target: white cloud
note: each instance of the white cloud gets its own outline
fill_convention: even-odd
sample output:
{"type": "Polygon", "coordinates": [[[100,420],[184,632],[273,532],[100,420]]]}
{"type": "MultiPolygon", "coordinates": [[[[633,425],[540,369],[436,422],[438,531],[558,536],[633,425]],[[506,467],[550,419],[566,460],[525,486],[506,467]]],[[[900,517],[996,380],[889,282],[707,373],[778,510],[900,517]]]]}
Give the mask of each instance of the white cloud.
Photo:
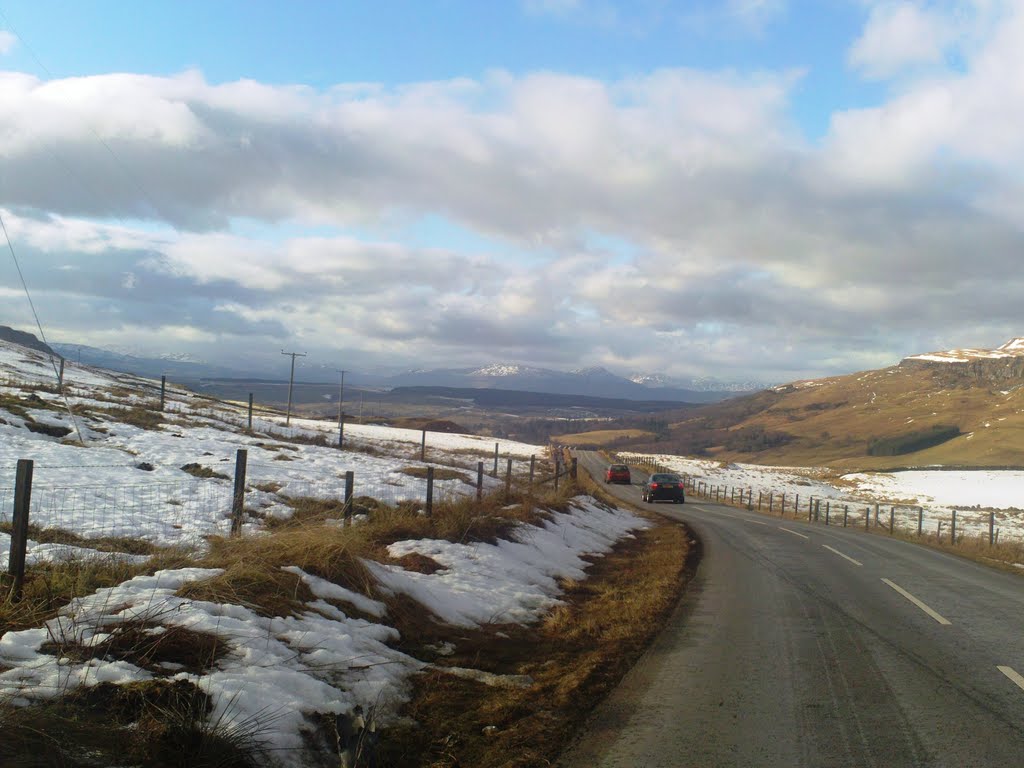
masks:
{"type": "Polygon", "coordinates": [[[861,36],[855,41],[848,54],[849,64],[871,78],[886,78],[898,74],[907,68],[919,65],[941,63],[947,50],[958,38],[959,32],[953,18],[935,9],[924,7],[918,2],[884,2],[873,7],[861,36]]]}
{"type": "Polygon", "coordinates": [[[787,10],[788,0],[728,0],[726,8],[729,15],[745,27],[754,30],[760,30],[771,21],[780,16],[787,10]]]}
{"type": "MultiPolygon", "coordinates": [[[[612,82],[555,73],[491,73],[482,78],[403,85],[343,84],[325,91],[248,82],[211,84],[195,71],[168,78],[121,75],[44,82],[18,73],[0,74],[0,129],[5,170],[0,196],[17,248],[26,250],[41,308],[80,340],[145,337],[144,330],[167,326],[239,352],[298,338],[378,362],[468,364],[498,358],[557,365],[659,361],[670,342],[670,373],[726,373],[777,380],[919,349],[903,346],[925,326],[937,332],[1013,332],[1024,282],[1016,269],[1024,238],[1014,205],[1024,173],[1024,84],[1024,33],[1018,16],[972,46],[964,72],[907,79],[897,95],[871,109],[838,113],[824,147],[810,145],[789,125],[789,99],[800,75],[719,73],[670,68],[612,82]],[[405,234],[426,216],[440,219],[455,233],[450,242],[405,234]],[[588,245],[593,235],[628,243],[625,253],[588,245]],[[264,234],[237,235],[239,220],[264,234]],[[113,162],[96,135],[118,156],[113,162]]],[[[987,337],[964,340],[975,345],[1001,341],[987,337]]]]}
{"type": "Polygon", "coordinates": [[[8,55],[13,51],[17,43],[17,37],[11,32],[4,30],[0,30],[0,55],[8,55]]]}

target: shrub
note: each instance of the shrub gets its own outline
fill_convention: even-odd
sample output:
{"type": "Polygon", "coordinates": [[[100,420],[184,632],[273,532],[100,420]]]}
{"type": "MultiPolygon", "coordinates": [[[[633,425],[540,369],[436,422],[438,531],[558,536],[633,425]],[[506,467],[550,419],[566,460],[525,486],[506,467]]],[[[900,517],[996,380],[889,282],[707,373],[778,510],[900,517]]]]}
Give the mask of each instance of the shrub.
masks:
{"type": "Polygon", "coordinates": [[[728,433],[725,438],[723,444],[726,449],[740,452],[757,452],[785,445],[793,440],[793,436],[787,433],[778,431],[770,432],[759,426],[752,426],[743,428],[728,433]]]}

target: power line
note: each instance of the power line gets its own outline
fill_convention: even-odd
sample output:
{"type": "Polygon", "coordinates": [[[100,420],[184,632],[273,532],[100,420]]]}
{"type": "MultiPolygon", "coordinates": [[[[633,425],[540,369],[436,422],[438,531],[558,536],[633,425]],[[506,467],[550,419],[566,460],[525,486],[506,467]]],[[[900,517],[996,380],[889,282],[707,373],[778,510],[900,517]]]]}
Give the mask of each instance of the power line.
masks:
{"type": "MultiPolygon", "coordinates": [[[[4,221],[2,213],[0,213],[0,228],[3,232],[6,242],[31,310],[42,343],[49,348],[41,322],[10,237],[4,221]]],[[[69,400],[64,386],[63,377],[58,369],[54,356],[51,351],[49,360],[58,383],[59,391],[72,422],[81,444],[85,444],[84,436],[69,400]]]]}

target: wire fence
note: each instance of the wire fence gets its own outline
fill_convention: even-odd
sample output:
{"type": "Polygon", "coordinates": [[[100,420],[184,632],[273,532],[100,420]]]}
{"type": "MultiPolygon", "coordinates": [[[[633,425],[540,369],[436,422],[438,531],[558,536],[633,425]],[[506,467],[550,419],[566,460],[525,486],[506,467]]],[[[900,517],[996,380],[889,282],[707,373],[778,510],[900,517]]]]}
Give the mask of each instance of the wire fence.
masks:
{"type": "MultiPolygon", "coordinates": [[[[6,558],[10,575],[39,564],[104,557],[141,558],[167,548],[201,552],[210,536],[249,535],[265,531],[276,523],[300,518],[312,510],[320,521],[332,517],[343,524],[386,507],[400,507],[428,515],[435,506],[474,496],[479,497],[505,488],[509,493],[546,484],[569,471],[565,464],[552,464],[543,456],[523,460],[505,456],[503,462],[477,460],[473,470],[436,464],[393,462],[375,471],[363,467],[359,471],[303,472],[300,460],[288,460],[286,471],[280,462],[248,462],[245,448],[230,459],[212,456],[181,468],[197,476],[171,482],[72,484],[32,484],[35,462],[23,461],[16,467],[0,467],[10,480],[0,486],[0,557],[6,558]],[[20,481],[22,465],[27,465],[28,483],[20,481]]],[[[98,472],[170,469],[151,465],[95,465],[98,472]]],[[[84,466],[62,467],[38,465],[47,477],[65,469],[82,470],[84,466]]]]}
{"type": "Polygon", "coordinates": [[[785,490],[753,484],[735,485],[717,482],[714,478],[676,472],[650,457],[620,453],[619,460],[653,471],[684,474],[690,494],[718,502],[738,505],[750,509],[824,524],[883,531],[888,533],[927,537],[956,544],[975,543],[992,546],[1002,543],[1024,543],[1024,512],[1013,510],[997,510],[931,505],[912,505],[843,494],[837,489],[836,495],[785,490]]]}

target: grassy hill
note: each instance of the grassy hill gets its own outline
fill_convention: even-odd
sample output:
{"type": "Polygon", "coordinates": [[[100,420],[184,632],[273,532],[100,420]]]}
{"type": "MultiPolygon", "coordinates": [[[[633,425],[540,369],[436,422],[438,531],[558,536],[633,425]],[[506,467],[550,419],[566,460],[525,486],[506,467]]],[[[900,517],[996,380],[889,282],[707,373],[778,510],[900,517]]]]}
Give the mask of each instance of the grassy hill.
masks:
{"type": "Polygon", "coordinates": [[[845,470],[931,465],[995,467],[1024,465],[1024,377],[1018,380],[952,375],[949,364],[905,363],[885,369],[796,383],[693,410],[670,425],[669,434],[656,442],[637,440],[631,449],[705,456],[726,460],[781,465],[826,465],[845,470]],[[939,444],[921,447],[937,440],[939,444]]]}

